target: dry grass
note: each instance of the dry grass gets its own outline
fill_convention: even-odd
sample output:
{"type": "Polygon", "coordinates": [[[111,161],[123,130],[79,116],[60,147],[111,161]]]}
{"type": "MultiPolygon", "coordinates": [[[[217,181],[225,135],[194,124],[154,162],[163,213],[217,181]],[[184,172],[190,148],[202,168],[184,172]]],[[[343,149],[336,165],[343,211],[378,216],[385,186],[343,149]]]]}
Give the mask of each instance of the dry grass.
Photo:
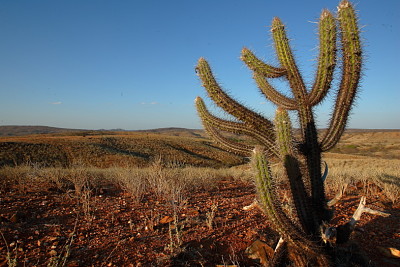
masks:
{"type": "Polygon", "coordinates": [[[386,196],[392,203],[398,202],[400,199],[400,159],[384,159],[363,157],[346,159],[330,158],[329,157],[325,159],[329,167],[329,173],[327,181],[327,187],[331,193],[336,192],[340,189],[341,185],[345,183],[353,184],[361,181],[364,184],[365,190],[364,194],[369,195],[375,194],[375,187],[370,185],[372,184],[378,186],[386,196]]]}
{"type": "Polygon", "coordinates": [[[383,132],[374,131],[372,132],[353,132],[345,133],[338,144],[330,151],[333,152],[349,155],[356,155],[380,158],[391,159],[400,159],[400,131],[389,131],[383,132]]]}
{"type": "MultiPolygon", "coordinates": [[[[131,195],[133,201],[141,202],[146,192],[151,191],[160,199],[170,203],[183,203],[190,191],[197,190],[209,190],[215,188],[219,180],[229,177],[243,181],[252,182],[252,170],[247,164],[240,167],[214,169],[216,168],[167,165],[160,159],[153,162],[151,166],[142,168],[136,167],[114,167],[105,169],[92,167],[78,166],[70,168],[41,168],[35,165],[23,165],[15,167],[4,167],[0,169],[0,191],[5,192],[12,187],[22,192],[26,192],[33,186],[39,188],[50,182],[57,190],[83,198],[90,192],[100,193],[107,190],[122,189],[131,195]]],[[[336,158],[328,155],[325,159],[329,167],[329,174],[327,180],[327,192],[334,195],[344,183],[354,184],[361,181],[365,186],[365,194],[370,195],[376,193],[371,184],[378,186],[392,203],[398,202],[400,198],[400,159],[380,159],[364,157],[352,158],[336,158]]],[[[278,165],[274,165],[272,169],[276,177],[284,175],[278,165]]]]}
{"type": "MultiPolygon", "coordinates": [[[[0,192],[4,192],[13,187],[24,193],[33,186],[39,188],[49,182],[60,191],[72,193],[82,198],[89,192],[99,192],[111,189],[121,189],[129,193],[134,201],[141,202],[145,192],[151,191],[159,198],[171,203],[182,203],[190,191],[198,189],[209,190],[216,186],[218,180],[229,177],[249,182],[253,180],[251,168],[247,165],[241,165],[247,160],[214,147],[209,140],[199,134],[183,135],[179,131],[169,133],[170,135],[155,133],[121,133],[90,135],[43,135],[0,138],[0,146],[5,149],[0,150],[0,192]],[[239,165],[231,168],[226,166],[239,165]]],[[[329,167],[327,186],[328,193],[336,192],[344,182],[364,182],[367,194],[372,194],[373,187],[368,188],[369,183],[376,184],[392,203],[399,202],[400,174],[400,131],[390,132],[350,132],[345,134],[335,150],[324,155],[329,167]]],[[[283,171],[278,164],[271,167],[278,178],[283,176],[283,171]]]]}
{"type": "Polygon", "coordinates": [[[71,196],[80,198],[83,208],[88,211],[89,204],[84,201],[91,198],[88,194],[100,194],[103,192],[117,190],[124,190],[131,196],[132,200],[137,202],[141,202],[145,193],[151,191],[156,197],[169,203],[182,203],[191,191],[196,190],[210,190],[216,187],[218,181],[225,178],[230,177],[234,179],[248,180],[251,175],[248,170],[235,168],[224,168],[218,169],[206,167],[200,167],[182,166],[165,164],[160,158],[147,167],[122,167],[102,168],[88,167],[80,165],[69,168],[52,168],[26,164],[14,167],[7,166],[0,168],[0,192],[6,192],[12,189],[22,192],[26,192],[33,187],[43,190],[48,190],[50,187],[71,196]]]}

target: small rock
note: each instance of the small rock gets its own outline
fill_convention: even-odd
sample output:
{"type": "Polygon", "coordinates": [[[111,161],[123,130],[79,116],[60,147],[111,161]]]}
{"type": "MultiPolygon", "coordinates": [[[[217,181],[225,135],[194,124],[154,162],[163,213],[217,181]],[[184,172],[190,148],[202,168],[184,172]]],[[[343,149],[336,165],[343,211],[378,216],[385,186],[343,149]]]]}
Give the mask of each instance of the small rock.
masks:
{"type": "Polygon", "coordinates": [[[50,256],[56,256],[57,255],[57,251],[53,250],[52,249],[49,253],[50,256]]]}
{"type": "Polygon", "coordinates": [[[245,254],[250,258],[253,259],[259,259],[261,263],[261,265],[266,266],[269,260],[273,258],[274,251],[269,245],[264,242],[260,240],[256,240],[245,250],[245,254]]]}
{"type": "Polygon", "coordinates": [[[397,248],[388,247],[384,247],[378,246],[377,248],[384,256],[394,258],[400,258],[400,250],[396,249],[397,248]]]}
{"type": "Polygon", "coordinates": [[[50,241],[54,241],[58,239],[59,238],[55,237],[52,236],[47,239],[50,241]]]}
{"type": "Polygon", "coordinates": [[[73,261],[75,260],[71,261],[67,264],[67,267],[76,267],[80,266],[78,261],[73,261]]]}
{"type": "Polygon", "coordinates": [[[175,220],[170,216],[166,216],[162,218],[159,223],[161,224],[165,224],[173,221],[175,220]]]}

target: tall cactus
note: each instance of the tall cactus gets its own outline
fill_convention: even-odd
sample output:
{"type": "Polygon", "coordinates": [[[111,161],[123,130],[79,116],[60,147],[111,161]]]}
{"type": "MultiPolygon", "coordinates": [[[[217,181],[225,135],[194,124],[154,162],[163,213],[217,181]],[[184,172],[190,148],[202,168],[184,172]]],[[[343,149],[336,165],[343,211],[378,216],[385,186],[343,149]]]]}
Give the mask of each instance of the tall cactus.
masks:
{"type": "Polygon", "coordinates": [[[253,76],[261,92],[269,100],[278,106],[275,119],[275,123],[241,104],[225,93],[216,81],[208,63],[203,57],[199,59],[196,70],[210,98],[222,109],[235,117],[235,121],[223,120],[211,114],[200,97],[196,98],[196,108],[206,130],[220,145],[233,152],[252,156],[256,172],[256,185],[261,205],[275,229],[287,243],[289,259],[299,266],[305,265],[312,261],[315,266],[329,266],[329,252],[321,253],[320,230],[322,224],[331,220],[332,212],[327,208],[323,181],[321,177],[321,153],[330,149],[338,142],[344,130],[359,84],[362,62],[362,50],[356,13],[350,1],[344,0],[339,4],[336,18],[329,10],[323,10],[318,22],[319,44],[318,64],[312,88],[307,88],[296,63],[284,25],[279,18],[273,18],[271,30],[279,66],[273,66],[262,61],[246,48],[242,50],[241,59],[253,72],[253,76]],[[329,126],[319,139],[312,108],[322,102],[331,86],[337,61],[337,54],[341,54],[341,82],[336,94],[336,100],[329,126]],[[296,219],[289,218],[283,211],[275,192],[274,179],[269,170],[269,158],[276,156],[281,160],[290,189],[297,217],[296,219]],[[248,135],[259,143],[256,147],[235,142],[224,137],[219,131],[248,135]],[[268,81],[274,78],[285,78],[289,83],[293,96],[285,95],[276,90],[268,81]],[[292,134],[291,124],[287,111],[297,111],[301,133],[300,138],[296,139],[292,134]],[[341,53],[336,51],[339,38],[341,53]]]}

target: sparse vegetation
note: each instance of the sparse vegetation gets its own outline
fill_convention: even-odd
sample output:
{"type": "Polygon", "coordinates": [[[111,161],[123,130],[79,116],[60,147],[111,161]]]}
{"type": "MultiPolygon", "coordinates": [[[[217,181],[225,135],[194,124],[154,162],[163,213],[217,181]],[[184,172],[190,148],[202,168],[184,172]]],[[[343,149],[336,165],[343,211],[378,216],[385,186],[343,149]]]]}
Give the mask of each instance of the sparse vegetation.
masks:
{"type": "MultiPolygon", "coordinates": [[[[85,137],[75,134],[24,136],[0,138],[0,142],[13,142],[15,146],[25,143],[35,143],[46,144],[38,162],[21,160],[19,164],[3,165],[0,169],[0,207],[1,229],[9,245],[9,252],[0,249],[0,261],[25,265],[44,265],[57,263],[106,265],[112,262],[124,265],[131,263],[166,265],[172,262],[176,265],[184,265],[187,261],[194,265],[220,264],[234,254],[236,263],[242,265],[255,265],[245,254],[245,249],[254,239],[265,238],[265,232],[269,233],[270,242],[276,242],[276,236],[266,230],[270,227],[257,222],[262,214],[254,210],[255,220],[249,220],[247,212],[237,211],[237,205],[247,206],[254,200],[253,174],[248,164],[242,165],[247,160],[213,147],[202,131],[195,135],[174,130],[168,133],[116,133],[111,135],[93,134],[85,137]],[[58,147],[67,155],[69,164],[44,164],[53,146],[58,147]],[[144,141],[154,144],[150,156],[142,161],[136,161],[138,144],[144,141]],[[174,246],[167,246],[163,256],[153,256],[158,253],[155,236],[171,245],[170,232],[174,246]],[[91,260],[81,248],[83,244],[93,247],[91,260]],[[109,150],[99,153],[93,149],[99,142],[109,150]],[[131,254],[136,251],[148,256],[148,261],[131,254]],[[177,219],[165,224],[159,222],[166,216],[177,219]],[[224,167],[221,161],[230,160],[235,167],[224,167]],[[218,208],[212,217],[212,204],[218,203],[218,208]],[[176,151],[165,144],[174,144],[174,148],[187,147],[176,151]],[[207,160],[196,155],[211,155],[207,160]],[[258,230],[248,232],[249,225],[258,230]],[[57,251],[57,255],[49,255],[52,250],[57,251]],[[138,248],[124,250],[124,246],[138,248]],[[124,259],[123,255],[130,255],[130,259],[124,259]],[[197,238],[204,240],[197,244],[197,238]],[[234,245],[226,240],[234,240],[234,245]],[[26,230],[21,231],[21,224],[26,230]],[[209,250],[211,246],[217,250],[209,250]]],[[[332,151],[325,154],[324,159],[329,165],[329,175],[326,182],[328,196],[333,197],[344,181],[350,182],[347,191],[350,203],[356,202],[354,195],[366,194],[370,202],[396,215],[399,205],[399,160],[397,156],[390,158],[386,155],[398,155],[399,131],[378,132],[374,131],[350,132],[344,135],[339,145],[354,145],[364,150],[363,155],[357,151],[332,151]],[[377,144],[384,150],[376,150],[377,144]]],[[[377,234],[373,240],[385,238],[387,246],[396,247],[400,239],[388,229],[377,234]]],[[[283,182],[284,171],[277,164],[272,166],[273,175],[283,182]]],[[[36,153],[37,146],[20,146],[27,155],[36,153]]],[[[14,148],[9,145],[7,150],[1,150],[0,155],[13,155],[14,148]]],[[[368,224],[369,216],[361,226],[368,231],[377,231],[368,224]]],[[[282,200],[289,211],[293,204],[287,201],[285,192],[282,200]]],[[[231,140],[240,140],[245,143],[250,140],[232,135],[231,140]]],[[[345,218],[339,216],[338,223],[345,218]]]]}
{"type": "MultiPolygon", "coordinates": [[[[245,253],[246,248],[253,240],[268,237],[271,246],[278,239],[270,230],[269,226],[259,222],[262,215],[257,209],[249,211],[242,211],[236,207],[251,204],[255,196],[252,172],[248,164],[233,167],[215,168],[190,165],[161,156],[155,156],[143,167],[121,164],[120,159],[107,168],[100,168],[72,158],[73,165],[66,167],[48,167],[32,162],[13,167],[4,165],[0,170],[0,206],[1,230],[9,247],[8,255],[6,248],[0,250],[0,261],[18,262],[27,266],[52,264],[83,265],[106,265],[110,263],[120,266],[140,262],[145,265],[204,265],[221,264],[235,254],[235,265],[247,266],[256,264],[245,253]],[[213,211],[212,206],[218,202],[218,208],[213,211]],[[52,250],[57,251],[57,255],[49,255],[52,250]],[[249,212],[255,217],[249,220],[249,212]],[[170,245],[165,247],[165,240],[170,245]],[[84,247],[92,248],[85,251],[84,247]]],[[[399,159],[386,159],[378,150],[366,156],[343,153],[326,153],[324,159],[329,165],[329,175],[327,181],[328,196],[333,197],[343,180],[349,182],[346,203],[336,209],[351,209],[360,194],[367,194],[368,201],[397,216],[400,203],[398,195],[400,176],[399,159]]],[[[360,225],[366,231],[374,231],[376,236],[366,239],[364,245],[369,253],[376,253],[373,241],[386,240],[379,245],[396,248],[400,238],[391,227],[379,231],[372,225],[379,223],[376,218],[367,215],[360,225]],[[370,242],[373,249],[368,250],[370,242]],[[372,219],[374,224],[368,224],[372,219]]],[[[386,143],[385,136],[396,144],[400,142],[399,135],[390,132],[379,136],[382,143],[386,143]]],[[[277,163],[271,167],[274,176],[283,178],[284,173],[277,163]]],[[[355,142],[368,133],[354,133],[348,142],[355,142]]],[[[396,226],[397,219],[390,217],[380,223],[396,226]]],[[[43,142],[47,139],[45,135],[34,137],[43,142]]],[[[364,146],[373,146],[374,142],[363,141],[364,146]]],[[[378,253],[373,259],[377,261],[382,257],[378,253]]],[[[339,223],[348,217],[337,217],[339,223]]],[[[189,155],[182,151],[180,158],[189,155]]],[[[282,201],[291,206],[283,196],[282,201]]],[[[163,139],[157,135],[157,140],[163,139]]]]}
{"type": "Polygon", "coordinates": [[[175,131],[169,135],[162,133],[125,132],[117,133],[107,133],[107,135],[98,135],[84,136],[71,134],[67,135],[43,135],[8,137],[0,137],[0,166],[15,166],[27,163],[36,163],[41,166],[52,167],[69,167],[78,165],[91,166],[101,168],[133,166],[144,167],[149,166],[159,155],[161,150],[164,163],[208,167],[224,167],[246,163],[244,158],[229,153],[216,147],[207,139],[199,134],[188,131],[175,131]]]}

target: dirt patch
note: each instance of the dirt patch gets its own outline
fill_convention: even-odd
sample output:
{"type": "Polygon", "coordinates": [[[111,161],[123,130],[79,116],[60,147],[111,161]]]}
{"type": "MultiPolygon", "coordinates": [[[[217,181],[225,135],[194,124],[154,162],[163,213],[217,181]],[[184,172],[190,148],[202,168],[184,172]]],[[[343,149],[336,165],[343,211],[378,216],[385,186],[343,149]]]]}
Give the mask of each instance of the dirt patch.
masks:
{"type": "MultiPolygon", "coordinates": [[[[277,242],[278,237],[270,228],[265,216],[257,208],[249,211],[241,210],[255,199],[254,185],[248,183],[226,179],[219,182],[215,189],[193,191],[189,197],[179,198],[173,203],[157,199],[149,192],[139,204],[127,194],[117,188],[109,188],[107,192],[95,192],[77,197],[72,193],[60,192],[53,188],[31,191],[23,193],[12,191],[1,196],[0,201],[1,230],[0,245],[0,266],[7,266],[7,251],[10,259],[22,266],[47,266],[50,262],[62,264],[65,259],[65,266],[214,266],[218,264],[231,264],[243,266],[258,266],[258,262],[245,256],[245,249],[257,238],[271,245],[277,242]]],[[[366,252],[377,266],[399,266],[400,260],[384,257],[376,247],[389,247],[400,248],[400,206],[392,204],[380,193],[368,198],[368,205],[376,209],[390,212],[392,216],[384,218],[368,214],[363,215],[353,237],[366,252]]],[[[360,198],[361,188],[354,188],[336,205],[336,215],[333,222],[338,225],[347,222],[356,208],[360,198]]]]}

